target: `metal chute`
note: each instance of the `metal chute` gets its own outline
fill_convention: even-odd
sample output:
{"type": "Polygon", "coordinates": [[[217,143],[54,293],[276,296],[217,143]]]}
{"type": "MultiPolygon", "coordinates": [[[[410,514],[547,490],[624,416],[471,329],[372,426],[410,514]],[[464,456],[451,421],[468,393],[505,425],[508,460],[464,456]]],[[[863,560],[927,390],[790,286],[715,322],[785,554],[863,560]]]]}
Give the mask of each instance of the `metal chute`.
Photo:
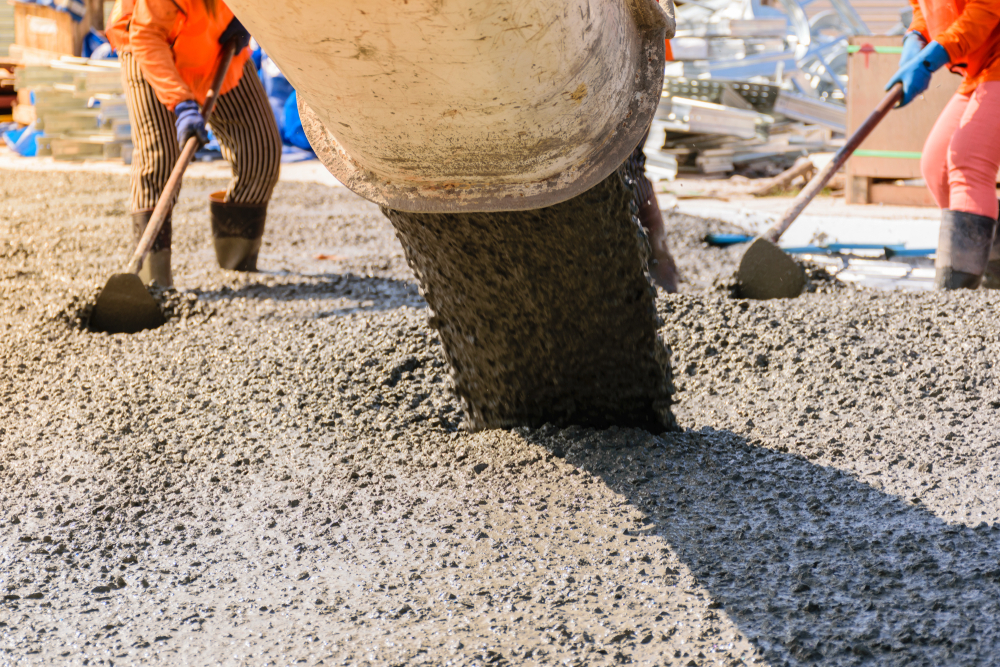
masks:
{"type": "Polygon", "coordinates": [[[288,1],[230,0],[231,7],[298,91],[304,127],[321,160],[340,181],[365,198],[398,210],[438,212],[533,209],[565,201],[600,182],[623,162],[645,133],[659,101],[663,75],[664,39],[674,33],[673,9],[670,0],[568,0],[556,3],[546,0],[440,0],[288,1]]]}

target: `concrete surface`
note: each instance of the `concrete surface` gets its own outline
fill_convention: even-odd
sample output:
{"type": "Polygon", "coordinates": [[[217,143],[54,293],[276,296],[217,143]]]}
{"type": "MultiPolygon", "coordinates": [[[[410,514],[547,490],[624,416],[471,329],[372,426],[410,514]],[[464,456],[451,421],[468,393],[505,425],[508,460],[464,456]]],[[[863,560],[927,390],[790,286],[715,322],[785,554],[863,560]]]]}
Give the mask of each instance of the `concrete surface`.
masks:
{"type": "MultiPolygon", "coordinates": [[[[83,173],[128,175],[131,167],[118,160],[110,161],[58,161],[50,157],[30,158],[21,157],[5,146],[0,146],[0,173],[7,171],[25,171],[41,173],[83,173]]],[[[321,184],[333,187],[343,187],[318,160],[281,164],[281,182],[304,182],[321,184]]],[[[193,162],[185,172],[185,179],[220,179],[229,178],[231,172],[229,164],[223,160],[206,162],[193,162]]]]}
{"type": "Polygon", "coordinates": [[[0,184],[0,663],[13,665],[306,664],[992,665],[1000,651],[1000,418],[995,293],[880,293],[833,285],[795,300],[742,303],[710,289],[717,275],[733,268],[739,251],[700,248],[703,233],[735,228],[674,214],[667,221],[685,281],[682,294],[657,299],[662,335],[673,350],[682,433],[655,436],[640,430],[540,429],[465,433],[427,312],[387,219],[342,188],[282,182],[276,192],[258,276],[242,276],[213,268],[205,199],[219,182],[189,179],[174,214],[177,292],[162,295],[172,319],[162,328],[134,335],[96,335],[79,328],[95,291],[128,257],[127,180],[121,175],[1,171],[0,184]]]}

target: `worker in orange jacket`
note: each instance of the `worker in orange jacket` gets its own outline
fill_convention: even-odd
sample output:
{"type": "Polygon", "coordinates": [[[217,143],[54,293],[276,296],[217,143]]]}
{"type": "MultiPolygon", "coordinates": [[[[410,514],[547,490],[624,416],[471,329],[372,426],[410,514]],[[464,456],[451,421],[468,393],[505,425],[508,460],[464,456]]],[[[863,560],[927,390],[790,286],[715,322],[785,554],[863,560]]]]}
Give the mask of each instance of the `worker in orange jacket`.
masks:
{"type": "MultiPolygon", "coordinates": [[[[225,158],[232,164],[233,177],[226,190],[209,195],[210,219],[217,260],[222,268],[255,272],[264,229],[267,207],[280,170],[281,140],[266,94],[257,76],[247,48],[250,36],[222,0],[115,0],[106,35],[120,56],[134,144],[130,200],[135,238],[140,238],[184,143],[191,135],[206,143],[208,130],[200,111],[227,41],[237,39],[237,52],[224,79],[210,125],[225,158]]],[[[172,225],[169,217],[139,273],[144,281],[172,285],[170,264],[172,225]]]]}
{"type": "Polygon", "coordinates": [[[997,241],[998,202],[996,196],[996,179],[1000,165],[1000,0],[912,0],[913,20],[904,41],[900,69],[887,85],[903,84],[903,107],[928,88],[932,73],[945,66],[964,77],[962,85],[941,113],[925,143],[921,161],[922,176],[943,213],[936,259],[936,286],[942,289],[975,288],[981,284],[1000,289],[1000,245],[997,241]]]}

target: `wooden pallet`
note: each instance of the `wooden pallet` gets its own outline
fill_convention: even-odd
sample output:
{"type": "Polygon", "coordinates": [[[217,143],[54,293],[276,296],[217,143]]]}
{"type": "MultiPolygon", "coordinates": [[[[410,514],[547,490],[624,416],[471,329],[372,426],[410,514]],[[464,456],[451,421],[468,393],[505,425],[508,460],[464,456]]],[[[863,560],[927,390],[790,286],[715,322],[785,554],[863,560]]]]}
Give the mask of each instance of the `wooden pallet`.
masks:
{"type": "Polygon", "coordinates": [[[82,20],[76,21],[68,13],[57,11],[50,7],[34,4],[14,3],[14,44],[10,47],[13,52],[16,46],[73,56],[80,56],[84,37],[90,29],[103,30],[104,26],[103,0],[84,0],[86,12],[82,20]]]}
{"type": "MultiPolygon", "coordinates": [[[[900,22],[900,12],[910,7],[908,0],[851,0],[852,6],[874,35],[881,35],[896,27],[900,22]]],[[[831,11],[833,7],[829,0],[815,0],[808,3],[804,3],[807,16],[811,19],[821,12],[831,11]]]]}
{"type": "Polygon", "coordinates": [[[880,204],[906,206],[932,206],[936,205],[928,189],[922,185],[903,184],[893,181],[862,176],[852,176],[847,180],[845,197],[847,204],[880,204]]]}
{"type": "MultiPolygon", "coordinates": [[[[848,161],[846,167],[846,202],[852,204],[889,204],[913,206],[936,206],[926,186],[897,183],[921,179],[920,162],[924,143],[938,117],[961,83],[961,78],[943,69],[935,74],[927,91],[904,108],[892,111],[871,134],[848,161]]],[[[848,68],[847,127],[849,135],[860,126],[885,95],[884,85],[898,69],[902,37],[890,36],[850,37],[848,68]]]]}
{"type": "Polygon", "coordinates": [[[121,159],[124,142],[120,141],[110,140],[106,137],[98,136],[87,137],[59,136],[44,136],[37,140],[38,156],[50,156],[56,160],[65,161],[108,160],[121,159]]]}
{"type": "MultiPolygon", "coordinates": [[[[877,178],[853,176],[847,181],[845,196],[846,204],[877,204],[903,206],[919,206],[933,207],[937,205],[927,186],[877,178]]],[[[1000,188],[998,188],[998,199],[1000,199],[1000,188]]]]}

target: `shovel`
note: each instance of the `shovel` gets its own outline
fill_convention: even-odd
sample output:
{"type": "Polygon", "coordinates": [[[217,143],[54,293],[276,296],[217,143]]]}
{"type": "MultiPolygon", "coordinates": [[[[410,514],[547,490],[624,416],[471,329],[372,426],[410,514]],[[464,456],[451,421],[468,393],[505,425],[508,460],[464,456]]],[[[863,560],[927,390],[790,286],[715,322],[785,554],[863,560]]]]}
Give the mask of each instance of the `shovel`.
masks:
{"type": "MultiPolygon", "coordinates": [[[[135,333],[142,330],[156,328],[164,324],[165,319],[158,304],[145,287],[138,275],[143,262],[171,210],[171,203],[179,190],[184,172],[201,145],[197,136],[191,136],[187,140],[162,192],[140,240],[126,268],[126,272],[112,275],[98,296],[90,317],[89,325],[91,329],[111,333],[135,333]]],[[[223,49],[221,59],[202,109],[202,116],[207,123],[212,114],[220,89],[236,50],[236,40],[230,40],[223,49]]]]}
{"type": "Polygon", "coordinates": [[[806,279],[799,265],[775,244],[778,240],[872,131],[899,102],[903,96],[902,84],[897,83],[828,164],[813,177],[795,199],[782,218],[752,242],[743,255],[737,274],[739,294],[742,298],[758,299],[793,298],[800,295],[806,284],[806,279]]]}

